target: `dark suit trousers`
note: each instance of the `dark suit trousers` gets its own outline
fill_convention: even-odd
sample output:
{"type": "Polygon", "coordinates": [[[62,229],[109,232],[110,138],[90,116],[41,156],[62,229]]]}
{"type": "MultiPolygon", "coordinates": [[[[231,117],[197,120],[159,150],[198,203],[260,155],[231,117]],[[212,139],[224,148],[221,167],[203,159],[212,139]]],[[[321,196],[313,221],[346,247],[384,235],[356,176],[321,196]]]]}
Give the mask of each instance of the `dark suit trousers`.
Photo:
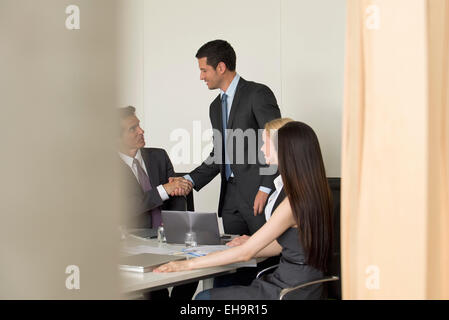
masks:
{"type": "Polygon", "coordinates": [[[263,270],[274,265],[279,264],[280,255],[274,257],[270,257],[263,261],[257,264],[257,267],[244,267],[237,269],[235,273],[219,276],[214,278],[213,288],[217,288],[231,286],[236,285],[249,286],[253,280],[255,280],[258,273],[263,270]]]}
{"type": "Polygon", "coordinates": [[[253,203],[249,204],[242,198],[234,179],[230,178],[228,182],[226,182],[226,188],[222,212],[223,226],[225,234],[251,235],[254,234],[266,221],[264,213],[254,216],[253,203]]]}
{"type": "MultiPolygon", "coordinates": [[[[175,300],[191,300],[196,290],[198,285],[198,281],[194,282],[176,286],[173,287],[171,294],[170,299],[175,300]]],[[[169,293],[168,289],[161,289],[154,291],[144,293],[144,298],[148,300],[169,300],[169,293]]]]}

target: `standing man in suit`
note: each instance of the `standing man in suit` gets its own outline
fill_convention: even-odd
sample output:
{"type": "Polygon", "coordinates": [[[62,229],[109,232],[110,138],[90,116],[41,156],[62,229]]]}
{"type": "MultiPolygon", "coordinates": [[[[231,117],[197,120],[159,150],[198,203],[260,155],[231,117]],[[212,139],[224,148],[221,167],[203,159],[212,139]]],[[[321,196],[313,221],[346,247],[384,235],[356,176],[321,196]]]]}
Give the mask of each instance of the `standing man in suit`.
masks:
{"type": "Polygon", "coordinates": [[[198,60],[200,72],[200,79],[204,81],[210,90],[220,89],[220,93],[211,104],[209,111],[210,119],[214,132],[214,147],[208,159],[185,177],[192,182],[194,189],[198,191],[210,182],[216,175],[221,174],[221,186],[218,213],[223,219],[224,233],[235,234],[254,234],[265,222],[263,211],[269,194],[274,187],[273,183],[274,175],[262,175],[260,169],[266,165],[259,162],[258,147],[260,138],[259,132],[269,120],[281,117],[274,93],[265,85],[245,80],[236,73],[236,53],[229,43],[223,40],[214,40],[203,45],[195,55],[198,60]],[[234,142],[240,131],[255,136],[255,141],[247,140],[240,144],[234,142]]]}
{"type": "MultiPolygon", "coordinates": [[[[145,148],[144,132],[140,125],[140,120],[135,116],[135,107],[119,108],[120,133],[118,141],[118,152],[121,160],[119,165],[121,169],[125,204],[123,211],[125,215],[124,223],[129,227],[138,228],[158,228],[161,224],[161,209],[186,210],[186,200],[181,196],[190,192],[192,188],[191,183],[183,178],[171,179],[174,175],[174,170],[171,162],[165,150],[154,148],[145,148]],[[169,196],[175,189],[179,189],[179,196],[173,197],[169,196]]],[[[173,287],[171,298],[180,300],[191,299],[196,290],[198,282],[173,287]]],[[[163,289],[144,294],[146,298],[154,300],[168,299],[169,295],[168,289],[163,289]]]]}

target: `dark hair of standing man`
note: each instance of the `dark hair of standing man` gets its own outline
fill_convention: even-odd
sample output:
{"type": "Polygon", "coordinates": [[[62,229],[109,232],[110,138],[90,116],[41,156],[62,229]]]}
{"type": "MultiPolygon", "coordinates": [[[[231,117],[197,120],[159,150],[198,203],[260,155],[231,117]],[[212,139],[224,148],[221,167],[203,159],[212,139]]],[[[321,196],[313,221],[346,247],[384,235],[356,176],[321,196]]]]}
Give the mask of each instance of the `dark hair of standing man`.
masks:
{"type": "Polygon", "coordinates": [[[223,40],[214,40],[205,44],[197,51],[196,58],[198,59],[206,57],[207,59],[207,64],[211,66],[216,70],[218,63],[223,62],[226,66],[229,71],[234,71],[236,67],[236,55],[234,50],[231,45],[227,42],[223,40]]]}
{"type": "Polygon", "coordinates": [[[306,263],[324,272],[326,269],[332,241],[332,200],[318,139],[312,128],[303,123],[294,121],[286,124],[278,130],[278,167],[283,180],[286,194],[289,200],[293,215],[298,226],[299,240],[304,249],[306,257],[306,263]]]}

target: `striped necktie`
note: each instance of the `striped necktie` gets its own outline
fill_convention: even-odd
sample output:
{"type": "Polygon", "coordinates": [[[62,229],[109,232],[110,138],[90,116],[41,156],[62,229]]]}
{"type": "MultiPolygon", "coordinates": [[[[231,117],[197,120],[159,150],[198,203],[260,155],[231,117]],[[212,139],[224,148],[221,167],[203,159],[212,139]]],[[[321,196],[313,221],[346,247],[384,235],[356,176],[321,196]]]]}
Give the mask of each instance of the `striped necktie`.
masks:
{"type": "MultiPolygon", "coordinates": [[[[137,169],[139,185],[140,184],[144,193],[152,190],[153,189],[150,181],[148,176],[143,169],[140,164],[138,160],[134,158],[133,161],[133,165],[135,165],[137,169]]],[[[161,213],[159,207],[157,207],[149,211],[152,216],[152,228],[156,228],[160,226],[162,222],[161,213]]]]}
{"type": "Polygon", "coordinates": [[[228,111],[227,96],[224,92],[221,99],[222,105],[222,119],[223,133],[225,161],[225,172],[226,180],[228,180],[232,173],[226,150],[226,144],[227,140],[226,131],[228,119],[228,111]]]}

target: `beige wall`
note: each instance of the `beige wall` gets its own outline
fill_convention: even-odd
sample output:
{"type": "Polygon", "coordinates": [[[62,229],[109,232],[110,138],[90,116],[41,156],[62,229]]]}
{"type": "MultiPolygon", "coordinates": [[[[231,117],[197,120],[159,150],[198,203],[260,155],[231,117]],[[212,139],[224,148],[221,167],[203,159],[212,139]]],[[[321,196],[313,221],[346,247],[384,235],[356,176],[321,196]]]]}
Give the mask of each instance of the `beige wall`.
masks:
{"type": "MultiPolygon", "coordinates": [[[[195,168],[210,150],[210,139],[201,140],[194,130],[194,121],[201,127],[201,132],[210,128],[209,105],[219,91],[209,91],[204,83],[199,80],[199,72],[195,55],[198,48],[207,41],[220,38],[228,40],[237,52],[237,70],[242,77],[266,84],[273,90],[281,109],[282,115],[309,123],[317,132],[321,142],[327,170],[329,176],[340,176],[340,150],[344,52],[345,0],[294,1],[290,0],[270,0],[228,1],[226,6],[234,10],[224,9],[220,1],[162,1],[126,0],[126,10],[121,10],[120,27],[123,31],[121,41],[121,69],[119,99],[120,105],[135,104],[144,125],[148,145],[165,148],[169,153],[179,140],[170,141],[170,134],[177,129],[184,129],[191,134],[190,156],[185,163],[176,162],[176,154],[170,153],[177,172],[189,171],[195,168]]],[[[197,210],[217,210],[220,178],[216,178],[199,193],[194,193],[197,210]]]]}
{"type": "Polygon", "coordinates": [[[81,12],[81,30],[66,30],[66,8],[73,1],[57,0],[1,0],[0,5],[0,103],[2,110],[0,121],[2,157],[0,191],[0,258],[0,299],[95,299],[114,298],[118,296],[116,257],[118,240],[117,227],[117,201],[115,171],[110,162],[114,155],[110,137],[116,133],[110,113],[116,103],[116,2],[109,0],[76,0],[81,12]],[[66,273],[66,268],[71,265],[79,266],[79,289],[67,289],[65,280],[75,272],[66,273]]]}

